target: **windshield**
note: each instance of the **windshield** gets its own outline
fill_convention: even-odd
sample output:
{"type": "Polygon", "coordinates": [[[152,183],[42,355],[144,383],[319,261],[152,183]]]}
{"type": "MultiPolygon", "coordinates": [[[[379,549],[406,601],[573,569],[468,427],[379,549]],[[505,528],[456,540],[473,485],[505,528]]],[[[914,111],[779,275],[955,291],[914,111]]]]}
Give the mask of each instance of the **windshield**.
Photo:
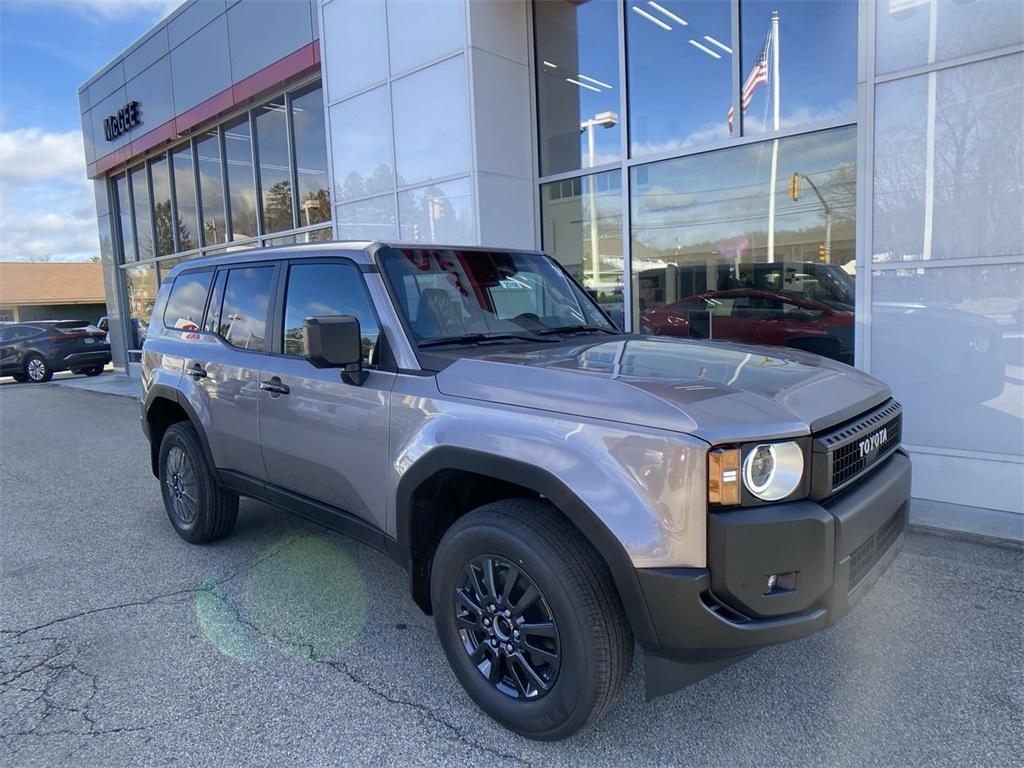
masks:
{"type": "Polygon", "coordinates": [[[404,315],[415,341],[429,343],[438,340],[487,336],[521,338],[541,337],[551,333],[580,331],[611,332],[616,331],[587,294],[571,281],[559,267],[548,258],[540,254],[496,251],[437,249],[385,248],[378,252],[385,278],[389,281],[399,309],[404,315]]]}

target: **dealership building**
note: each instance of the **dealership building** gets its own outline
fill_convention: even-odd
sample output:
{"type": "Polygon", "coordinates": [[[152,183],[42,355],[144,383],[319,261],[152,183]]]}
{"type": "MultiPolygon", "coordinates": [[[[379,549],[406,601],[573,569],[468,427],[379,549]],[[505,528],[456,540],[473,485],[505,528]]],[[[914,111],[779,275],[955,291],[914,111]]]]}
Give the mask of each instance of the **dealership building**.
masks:
{"type": "Polygon", "coordinates": [[[1022,528],[1024,509],[1024,3],[1015,0],[219,0],[188,0],[88,81],[79,91],[88,175],[94,182],[114,365],[134,375],[160,278],[183,259],[246,248],[337,239],[392,240],[547,250],[578,277],[615,320],[628,330],[790,345],[841,359],[885,380],[905,407],[903,441],[913,457],[915,507],[935,520],[983,531],[991,524],[1022,528]]]}

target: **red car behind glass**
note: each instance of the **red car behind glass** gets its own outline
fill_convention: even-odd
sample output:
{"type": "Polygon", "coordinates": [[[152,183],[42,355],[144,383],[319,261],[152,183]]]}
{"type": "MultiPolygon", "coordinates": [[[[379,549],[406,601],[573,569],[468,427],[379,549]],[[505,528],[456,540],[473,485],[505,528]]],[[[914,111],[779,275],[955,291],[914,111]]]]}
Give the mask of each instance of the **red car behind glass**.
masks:
{"type": "Polygon", "coordinates": [[[708,292],[644,312],[640,319],[643,332],[659,335],[686,336],[727,340],[763,345],[784,346],[805,350],[847,363],[852,360],[854,333],[854,312],[848,305],[829,305],[796,293],[767,290],[740,289],[708,292]]]}

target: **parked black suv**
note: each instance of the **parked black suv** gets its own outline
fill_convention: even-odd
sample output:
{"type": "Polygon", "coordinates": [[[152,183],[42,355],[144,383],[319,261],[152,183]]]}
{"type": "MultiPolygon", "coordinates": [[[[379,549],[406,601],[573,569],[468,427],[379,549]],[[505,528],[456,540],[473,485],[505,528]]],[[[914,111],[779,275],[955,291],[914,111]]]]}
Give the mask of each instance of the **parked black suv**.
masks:
{"type": "Polygon", "coordinates": [[[110,349],[105,333],[86,321],[72,320],[0,323],[0,375],[9,376],[20,382],[29,381],[39,383],[49,381],[55,372],[66,370],[91,376],[99,375],[111,360],[110,349]]]}

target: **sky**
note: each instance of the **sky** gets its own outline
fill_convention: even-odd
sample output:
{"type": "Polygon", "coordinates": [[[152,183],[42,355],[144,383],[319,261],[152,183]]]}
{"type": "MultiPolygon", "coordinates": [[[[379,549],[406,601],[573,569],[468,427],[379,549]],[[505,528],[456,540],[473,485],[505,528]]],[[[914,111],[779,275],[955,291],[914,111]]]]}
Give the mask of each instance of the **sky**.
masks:
{"type": "Polygon", "coordinates": [[[0,260],[88,260],[99,256],[99,243],[92,182],[86,178],[78,95],[80,84],[133,43],[181,0],[0,0],[0,260]]]}

